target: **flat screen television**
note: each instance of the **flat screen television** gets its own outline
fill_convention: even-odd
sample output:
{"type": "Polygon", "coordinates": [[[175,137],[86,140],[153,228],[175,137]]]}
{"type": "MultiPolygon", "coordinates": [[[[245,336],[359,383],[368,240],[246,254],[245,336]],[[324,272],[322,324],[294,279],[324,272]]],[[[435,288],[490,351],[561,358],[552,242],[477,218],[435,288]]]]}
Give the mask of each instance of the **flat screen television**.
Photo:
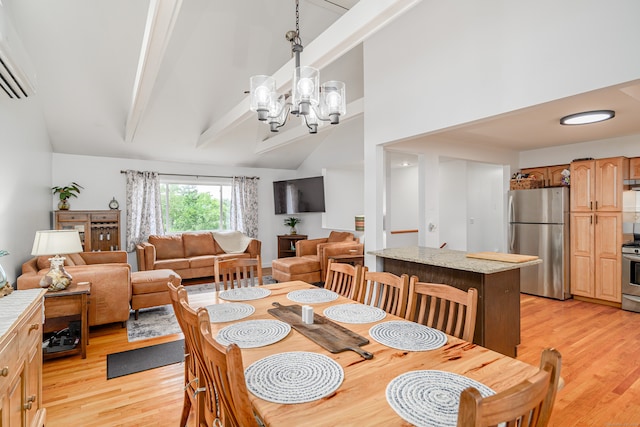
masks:
{"type": "Polygon", "coordinates": [[[273,182],[275,214],[292,214],[310,212],[325,212],[324,182],[322,176],[273,182]]]}

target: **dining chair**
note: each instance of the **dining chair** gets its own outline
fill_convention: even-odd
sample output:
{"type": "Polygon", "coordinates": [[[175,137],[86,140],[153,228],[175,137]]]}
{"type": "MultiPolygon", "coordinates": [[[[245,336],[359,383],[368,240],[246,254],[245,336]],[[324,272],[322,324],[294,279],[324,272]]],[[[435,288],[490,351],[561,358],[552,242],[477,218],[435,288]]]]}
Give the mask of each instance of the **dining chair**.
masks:
{"type": "Polygon", "coordinates": [[[237,258],[220,260],[216,260],[214,266],[214,274],[217,284],[218,290],[225,290],[244,287],[263,286],[263,276],[260,256],[258,254],[255,258],[237,258]]]}
{"type": "Polygon", "coordinates": [[[205,377],[207,381],[207,389],[216,389],[220,410],[220,421],[223,426],[245,427],[260,426],[253,411],[246,385],[241,351],[237,344],[233,343],[225,348],[212,337],[210,318],[208,312],[205,308],[200,308],[197,313],[199,326],[199,331],[204,359],[205,377]]]}
{"type": "Polygon", "coordinates": [[[401,317],[405,317],[406,312],[409,283],[409,278],[407,274],[403,274],[400,276],[387,272],[371,272],[365,267],[363,267],[359,292],[358,301],[364,304],[374,306],[382,309],[388,313],[401,317]]]}
{"type": "Polygon", "coordinates": [[[359,289],[360,279],[362,272],[362,265],[357,265],[355,266],[345,263],[336,262],[330,259],[327,268],[327,275],[325,281],[324,288],[335,292],[347,298],[354,300],[357,298],[359,289]]]}
{"type": "Polygon", "coordinates": [[[411,276],[409,283],[409,292],[406,319],[418,323],[440,330],[450,335],[455,336],[469,342],[473,342],[477,312],[478,291],[473,287],[466,291],[444,284],[439,284],[419,282],[417,276],[411,276]]]}
{"type": "MultiPolygon", "coordinates": [[[[195,360],[197,376],[195,380],[192,393],[197,400],[197,414],[196,427],[205,426],[212,427],[220,425],[215,420],[223,420],[223,425],[227,426],[224,421],[218,402],[218,390],[212,386],[213,382],[209,380],[202,345],[202,341],[199,330],[200,328],[198,314],[189,304],[186,298],[186,291],[179,293],[179,308],[184,325],[183,333],[185,338],[186,347],[190,350],[190,356],[195,360]]],[[[206,307],[201,309],[206,311],[206,307]]]]}
{"type": "Polygon", "coordinates": [[[188,301],[187,293],[183,286],[179,284],[180,280],[173,275],[169,277],[168,288],[171,301],[176,318],[185,338],[184,383],[184,393],[183,408],[181,416],[180,427],[186,427],[191,409],[193,407],[196,417],[196,426],[199,426],[203,416],[203,396],[197,392],[199,385],[199,370],[194,350],[191,346],[191,341],[186,339],[188,332],[188,326],[182,314],[181,301],[188,301]]]}
{"type": "Polygon", "coordinates": [[[556,349],[546,349],[542,351],[540,370],[533,376],[510,388],[494,395],[483,398],[476,388],[470,387],[461,392],[457,427],[479,427],[494,426],[501,423],[507,427],[542,427],[547,426],[553,407],[560,377],[561,363],[561,355],[556,349]]]}

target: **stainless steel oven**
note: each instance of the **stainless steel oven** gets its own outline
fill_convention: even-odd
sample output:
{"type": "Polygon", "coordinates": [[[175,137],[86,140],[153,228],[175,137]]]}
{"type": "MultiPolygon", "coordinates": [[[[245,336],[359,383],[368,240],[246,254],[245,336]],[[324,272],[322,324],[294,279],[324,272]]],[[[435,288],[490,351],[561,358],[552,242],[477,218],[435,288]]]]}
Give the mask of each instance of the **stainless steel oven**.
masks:
{"type": "Polygon", "coordinates": [[[622,250],[622,308],[629,311],[640,312],[640,242],[635,242],[623,245],[622,250]]]}

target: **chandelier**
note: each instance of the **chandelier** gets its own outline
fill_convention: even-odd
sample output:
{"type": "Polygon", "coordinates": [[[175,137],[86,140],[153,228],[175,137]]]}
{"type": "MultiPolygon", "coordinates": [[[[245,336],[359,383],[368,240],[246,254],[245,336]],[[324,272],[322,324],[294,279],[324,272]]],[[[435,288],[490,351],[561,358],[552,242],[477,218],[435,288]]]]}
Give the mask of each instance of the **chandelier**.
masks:
{"type": "Polygon", "coordinates": [[[250,109],[257,112],[259,121],[263,121],[269,125],[272,132],[276,132],[286,124],[289,114],[293,114],[301,118],[311,134],[317,133],[317,129],[321,122],[329,122],[334,125],[339,123],[340,116],[346,114],[346,100],[345,83],[338,81],[328,81],[319,86],[319,70],[309,66],[300,66],[300,54],[303,50],[299,28],[299,0],[296,0],[296,30],[287,31],[285,37],[291,44],[291,50],[295,60],[295,66],[291,93],[281,94],[276,93],[276,83],[274,77],[263,75],[258,75],[250,77],[250,109]]]}

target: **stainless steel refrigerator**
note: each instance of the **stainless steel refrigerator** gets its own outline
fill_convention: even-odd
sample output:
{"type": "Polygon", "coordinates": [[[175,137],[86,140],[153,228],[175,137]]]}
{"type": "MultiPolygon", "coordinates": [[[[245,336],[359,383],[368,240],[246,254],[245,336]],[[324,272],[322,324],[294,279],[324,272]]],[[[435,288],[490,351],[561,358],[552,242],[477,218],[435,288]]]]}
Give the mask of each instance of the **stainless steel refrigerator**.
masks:
{"type": "Polygon", "coordinates": [[[570,226],[569,222],[570,218],[569,190],[566,186],[549,188],[509,191],[508,203],[509,211],[509,253],[529,255],[537,255],[543,260],[542,264],[526,267],[520,269],[520,292],[562,300],[570,298],[570,243],[569,234],[570,226]]]}

